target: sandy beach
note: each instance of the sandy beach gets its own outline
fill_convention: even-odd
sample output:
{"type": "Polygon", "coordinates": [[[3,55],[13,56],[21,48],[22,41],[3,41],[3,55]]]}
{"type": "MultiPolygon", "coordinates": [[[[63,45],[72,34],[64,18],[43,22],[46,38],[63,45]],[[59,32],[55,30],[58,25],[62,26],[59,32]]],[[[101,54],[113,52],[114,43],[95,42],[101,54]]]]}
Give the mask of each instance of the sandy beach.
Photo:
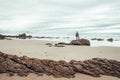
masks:
{"type": "MultiPolygon", "coordinates": [[[[62,60],[69,61],[73,59],[76,60],[84,60],[94,58],[104,58],[116,60],[120,61],[120,47],[110,47],[104,46],[96,47],[80,46],[73,46],[67,45],[64,47],[48,47],[50,46],[44,44],[48,43],[52,43],[54,44],[58,42],[45,41],[35,40],[0,40],[0,45],[1,43],[0,50],[1,51],[8,54],[13,54],[19,56],[27,56],[33,58],[46,59],[57,60],[55,61],[62,60]]],[[[40,80],[38,79],[45,80],[70,80],[66,78],[55,78],[51,76],[45,76],[47,75],[41,76],[38,77],[38,76],[34,74],[30,74],[29,76],[25,77],[14,76],[12,77],[7,76],[7,74],[0,74],[0,80],[32,80],[40,80]]],[[[74,78],[69,79],[72,80],[120,80],[120,78],[108,76],[103,76],[99,78],[93,77],[87,75],[81,74],[76,74],[76,77],[74,78]]]]}
{"type": "Polygon", "coordinates": [[[111,47],[103,46],[97,47],[81,46],[71,46],[67,45],[64,47],[50,47],[47,45],[44,44],[48,43],[52,43],[54,44],[58,42],[47,41],[33,40],[0,40],[0,45],[1,43],[0,50],[1,51],[8,54],[12,54],[20,56],[27,56],[41,59],[45,59],[60,60],[70,61],[71,59],[78,60],[84,60],[98,57],[101,58],[113,59],[118,60],[120,61],[120,47],[111,47]]]}
{"type": "Polygon", "coordinates": [[[89,76],[87,75],[81,74],[77,74],[76,73],[75,78],[69,78],[71,79],[67,78],[54,78],[53,76],[49,76],[43,75],[45,76],[38,76],[34,74],[30,74],[26,77],[21,77],[16,75],[12,77],[10,77],[6,74],[0,74],[0,80],[120,80],[120,78],[113,77],[109,76],[103,76],[99,78],[98,76],[98,78],[89,76]]]}
{"type": "Polygon", "coordinates": [[[120,0],[0,0],[0,80],[120,80],[120,0]]]}

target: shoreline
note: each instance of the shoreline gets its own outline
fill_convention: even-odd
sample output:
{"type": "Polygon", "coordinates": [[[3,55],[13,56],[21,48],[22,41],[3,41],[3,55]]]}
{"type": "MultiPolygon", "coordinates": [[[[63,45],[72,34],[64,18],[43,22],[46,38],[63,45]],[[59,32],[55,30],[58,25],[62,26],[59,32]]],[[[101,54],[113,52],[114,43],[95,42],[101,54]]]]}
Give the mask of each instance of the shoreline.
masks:
{"type": "MultiPolygon", "coordinates": [[[[62,36],[53,36],[55,37],[51,36],[41,36],[29,35],[25,33],[21,33],[23,34],[13,35],[9,35],[5,34],[7,35],[3,34],[5,35],[0,34],[0,39],[3,40],[7,39],[8,40],[23,40],[21,39],[26,40],[40,40],[51,41],[60,42],[64,42],[68,43],[72,41],[73,39],[74,41],[75,36],[67,36],[69,35],[64,36],[60,37],[62,36]]],[[[98,36],[94,37],[85,37],[83,36],[79,39],[85,38],[83,39],[88,39],[90,41],[91,45],[92,46],[96,46],[94,47],[99,46],[113,46],[120,47],[120,39],[115,37],[116,38],[112,37],[106,37],[108,38],[104,37],[96,37],[98,36]]]]}
{"type": "MultiPolygon", "coordinates": [[[[106,41],[102,41],[90,40],[91,45],[89,46],[92,47],[120,47],[120,42],[118,41],[110,42],[106,41]]],[[[63,42],[64,44],[64,42],[68,43],[72,41],[73,40],[66,41],[66,39],[63,40],[59,39],[33,39],[35,38],[27,39],[19,39],[13,38],[10,40],[18,40],[18,41],[22,40],[23,42],[23,40],[28,41],[42,41],[56,43],[63,42]]],[[[2,41],[1,39],[0,41],[2,41]]],[[[9,39],[8,38],[8,40],[9,40],[9,39]]]]}

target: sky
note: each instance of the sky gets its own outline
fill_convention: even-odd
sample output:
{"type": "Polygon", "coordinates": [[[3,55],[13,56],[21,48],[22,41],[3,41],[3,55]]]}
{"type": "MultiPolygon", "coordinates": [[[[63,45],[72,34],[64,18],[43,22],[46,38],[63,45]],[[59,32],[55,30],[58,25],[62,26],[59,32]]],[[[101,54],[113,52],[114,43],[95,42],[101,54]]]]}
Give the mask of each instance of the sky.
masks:
{"type": "Polygon", "coordinates": [[[49,33],[52,32],[56,32],[60,31],[61,32],[64,30],[75,31],[77,30],[81,32],[100,33],[120,33],[120,0],[0,0],[0,33],[13,32],[27,32],[34,33],[38,31],[44,32],[45,31],[49,33]]]}

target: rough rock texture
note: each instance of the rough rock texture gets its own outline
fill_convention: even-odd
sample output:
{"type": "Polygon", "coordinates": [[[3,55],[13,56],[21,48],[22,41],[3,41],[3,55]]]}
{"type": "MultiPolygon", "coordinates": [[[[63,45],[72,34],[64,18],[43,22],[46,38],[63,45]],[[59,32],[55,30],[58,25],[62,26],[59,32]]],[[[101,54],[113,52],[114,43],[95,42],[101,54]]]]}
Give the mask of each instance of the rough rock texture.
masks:
{"type": "Polygon", "coordinates": [[[83,45],[90,46],[90,41],[86,39],[81,39],[77,40],[73,40],[69,43],[72,45],[83,45]]]}
{"type": "Polygon", "coordinates": [[[26,56],[20,57],[19,57],[15,55],[10,55],[0,52],[0,73],[7,73],[11,76],[14,76],[14,73],[16,73],[20,76],[26,76],[30,73],[34,73],[40,76],[42,76],[44,74],[48,75],[52,75],[57,78],[64,77],[68,78],[72,78],[74,77],[76,73],[81,73],[96,77],[100,77],[102,75],[106,75],[118,77],[120,78],[120,61],[112,60],[103,59],[99,58],[94,58],[90,60],[80,61],[71,60],[70,62],[66,62],[62,60],[58,61],[49,60],[45,59],[47,60],[42,60],[34,58],[30,58],[26,56]]]}

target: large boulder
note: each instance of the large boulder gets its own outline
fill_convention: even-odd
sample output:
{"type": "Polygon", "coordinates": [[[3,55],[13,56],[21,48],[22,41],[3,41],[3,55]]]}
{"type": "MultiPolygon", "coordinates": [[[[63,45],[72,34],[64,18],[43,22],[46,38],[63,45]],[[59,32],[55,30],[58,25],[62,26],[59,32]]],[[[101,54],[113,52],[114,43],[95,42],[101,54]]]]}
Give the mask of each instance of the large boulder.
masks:
{"type": "Polygon", "coordinates": [[[25,33],[21,34],[20,33],[18,37],[20,38],[18,39],[26,39],[26,37],[27,37],[25,33]]]}
{"type": "Polygon", "coordinates": [[[90,41],[87,39],[80,39],[78,40],[73,40],[69,43],[72,45],[81,45],[81,46],[85,45],[86,46],[90,46],[90,41]]]}

